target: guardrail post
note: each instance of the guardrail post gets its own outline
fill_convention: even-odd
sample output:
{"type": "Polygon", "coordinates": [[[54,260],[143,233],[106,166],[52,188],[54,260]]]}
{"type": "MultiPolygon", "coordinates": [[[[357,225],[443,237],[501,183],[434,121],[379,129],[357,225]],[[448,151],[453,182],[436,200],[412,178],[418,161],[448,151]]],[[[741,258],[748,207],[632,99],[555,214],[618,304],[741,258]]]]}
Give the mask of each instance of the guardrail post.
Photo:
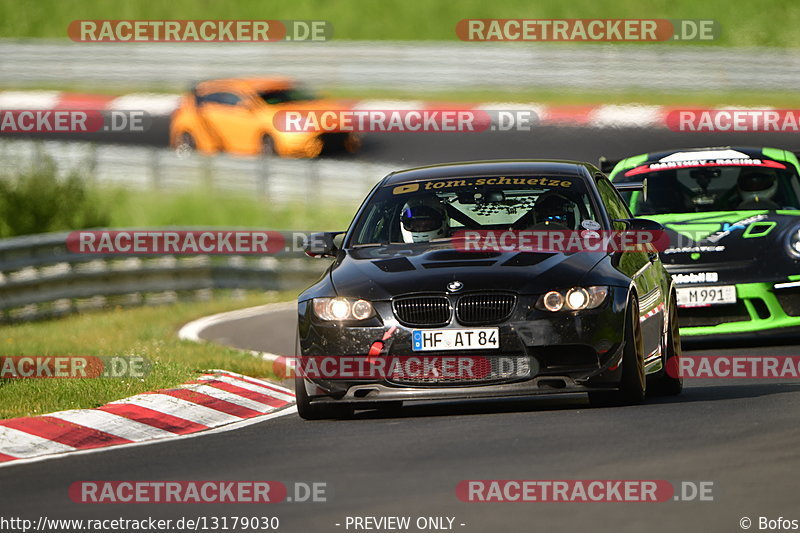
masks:
{"type": "Polygon", "coordinates": [[[256,190],[257,194],[261,196],[269,196],[269,156],[261,155],[258,159],[257,163],[256,190]]]}
{"type": "Polygon", "coordinates": [[[150,151],[150,171],[153,189],[157,190],[161,189],[161,171],[160,150],[153,148],[150,151]]]}

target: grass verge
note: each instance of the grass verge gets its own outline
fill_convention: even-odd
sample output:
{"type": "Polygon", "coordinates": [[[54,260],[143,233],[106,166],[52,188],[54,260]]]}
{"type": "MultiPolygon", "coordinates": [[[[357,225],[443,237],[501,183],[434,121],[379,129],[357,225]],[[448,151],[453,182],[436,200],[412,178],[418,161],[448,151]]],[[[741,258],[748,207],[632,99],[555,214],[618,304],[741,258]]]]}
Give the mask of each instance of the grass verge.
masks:
{"type": "MultiPolygon", "coordinates": [[[[703,107],[728,106],[792,108],[800,108],[800,94],[796,91],[749,91],[743,90],[721,91],[689,91],[677,92],[646,90],[636,88],[596,91],[565,87],[555,88],[540,88],[525,90],[505,90],[501,87],[494,89],[471,89],[440,91],[431,90],[369,89],[354,87],[341,87],[335,88],[313,87],[319,94],[333,98],[361,100],[365,99],[414,100],[469,103],[502,102],[536,103],[546,105],[616,105],[633,104],[689,106],[703,107]]],[[[126,88],[103,86],[87,83],[41,83],[27,85],[0,80],[0,90],[30,91],[41,90],[50,90],[118,96],[135,92],[149,92],[167,94],[174,94],[182,91],[185,87],[171,87],[160,85],[148,85],[126,88]]]]}
{"type": "Polygon", "coordinates": [[[211,314],[268,303],[294,299],[296,292],[250,294],[242,298],[222,298],[207,302],[180,303],[162,306],[119,309],[87,313],[56,320],[7,326],[0,333],[0,356],[49,356],[60,355],[93,356],[133,355],[146,357],[152,364],[150,374],[143,379],[100,378],[96,379],[0,379],[0,418],[38,415],[59,410],[97,407],[106,403],[143,392],[172,387],[191,379],[207,369],[220,368],[253,376],[271,377],[271,364],[244,352],[214,344],[201,344],[177,339],[177,330],[184,324],[194,319],[211,314]]]}
{"type": "MultiPolygon", "coordinates": [[[[625,18],[714,19],[720,23],[721,37],[710,44],[721,46],[771,46],[797,48],[800,41],[800,4],[793,0],[772,0],[768,2],[730,2],[726,0],[674,0],[667,2],[660,0],[542,0],[535,2],[524,0],[461,0],[455,2],[420,0],[297,0],[290,2],[265,2],[261,0],[239,0],[235,2],[222,2],[211,0],[172,0],[168,2],[154,2],[147,0],[127,0],[123,2],[110,2],[103,0],[41,0],[21,4],[16,0],[0,0],[0,37],[42,37],[67,39],[67,27],[72,20],[131,19],[298,19],[331,21],[336,40],[456,40],[455,25],[459,20],[467,18],[625,18]]],[[[648,46],[644,44],[628,44],[627,46],[648,46]]]]}
{"type": "Polygon", "coordinates": [[[357,206],[315,205],[304,203],[271,204],[265,199],[250,195],[201,188],[187,191],[149,191],[99,188],[97,194],[103,203],[113,206],[110,227],[204,226],[268,228],[278,230],[345,230],[349,225],[357,206]]]}

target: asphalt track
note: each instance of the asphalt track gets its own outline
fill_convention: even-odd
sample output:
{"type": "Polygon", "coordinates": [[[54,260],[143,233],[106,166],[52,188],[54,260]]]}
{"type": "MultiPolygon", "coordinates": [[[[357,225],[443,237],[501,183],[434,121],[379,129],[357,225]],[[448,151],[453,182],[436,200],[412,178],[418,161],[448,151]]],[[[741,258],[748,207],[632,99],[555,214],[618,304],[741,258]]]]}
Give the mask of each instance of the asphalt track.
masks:
{"type": "MultiPolygon", "coordinates": [[[[365,133],[362,152],[352,156],[336,156],[342,158],[397,163],[399,168],[418,165],[466,160],[508,158],[553,158],[591,161],[595,163],[601,155],[616,158],[652,151],[674,148],[732,145],[770,146],[800,150],[800,142],[794,133],[688,133],[674,132],[664,128],[586,128],[575,126],[558,126],[548,125],[535,128],[531,131],[456,133],[365,133]]],[[[51,140],[83,140],[107,143],[162,147],[168,146],[169,117],[155,116],[149,130],[142,133],[131,132],[32,134],[27,137],[51,140]]]]}
{"type": "MultiPolygon", "coordinates": [[[[293,415],[228,432],[172,442],[0,468],[0,512],[5,516],[76,518],[126,518],[239,515],[280,517],[282,532],[344,532],[346,516],[455,516],[456,531],[505,531],[724,532],[739,531],[739,520],[746,515],[757,525],[758,516],[798,518],[797,471],[800,462],[798,416],[800,409],[800,381],[703,380],[689,383],[683,395],[673,399],[652,400],[637,407],[590,409],[582,395],[511,401],[423,404],[406,407],[391,418],[364,411],[351,420],[306,422],[293,415]],[[73,503],[67,496],[68,485],[77,480],[240,480],[245,479],[327,483],[327,503],[282,503],[268,506],[236,505],[90,505],[73,503]],[[646,503],[462,503],[456,498],[455,485],[463,479],[664,479],[673,483],[713,481],[713,501],[646,503]]],[[[247,348],[279,353],[292,347],[294,319],[290,310],[219,324],[202,332],[204,338],[247,348]]],[[[797,346],[777,343],[767,346],[717,345],[691,354],[797,355],[797,346]]]]}
{"type": "MultiPolygon", "coordinates": [[[[306,422],[293,415],[227,432],[160,444],[112,450],[0,468],[0,517],[117,518],[224,516],[279,516],[282,532],[344,532],[346,516],[454,516],[456,531],[724,532],[740,531],[739,520],[746,515],[758,531],[758,517],[800,519],[797,475],[800,470],[800,380],[690,380],[683,395],[631,407],[590,409],[582,396],[542,398],[525,401],[438,403],[406,407],[393,417],[361,412],[353,420],[306,422]],[[247,480],[327,483],[327,503],[283,503],[272,505],[92,505],[72,503],[66,489],[77,480],[247,480]],[[463,503],[456,498],[455,486],[464,479],[664,479],[673,483],[713,481],[713,501],[640,503],[463,503]]],[[[584,130],[576,128],[544,128],[534,133],[463,135],[377,135],[367,141],[362,157],[416,163],[490,157],[563,157],[591,160],[604,153],[614,156],[673,146],[723,145],[742,143],[792,147],[790,137],[762,135],[707,136],[636,130],[584,130]]],[[[204,332],[206,338],[240,347],[279,353],[292,353],[294,330],[293,314],[286,311],[213,326],[204,332]]],[[[797,340],[765,345],[715,344],[698,347],[690,354],[799,355],[797,340]]]]}

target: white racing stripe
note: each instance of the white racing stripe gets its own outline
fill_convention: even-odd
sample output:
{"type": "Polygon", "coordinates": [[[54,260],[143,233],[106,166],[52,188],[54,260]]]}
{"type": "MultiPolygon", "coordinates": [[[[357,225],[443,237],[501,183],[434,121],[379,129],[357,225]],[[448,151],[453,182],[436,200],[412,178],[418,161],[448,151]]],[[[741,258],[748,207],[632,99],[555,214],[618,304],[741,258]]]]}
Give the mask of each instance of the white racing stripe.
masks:
{"type": "Polygon", "coordinates": [[[157,393],[137,395],[111,404],[131,404],[151,409],[192,422],[210,427],[214,427],[242,420],[241,418],[175,397],[157,393]]]}
{"type": "Polygon", "coordinates": [[[0,426],[0,453],[19,458],[26,458],[48,454],[52,454],[68,452],[76,450],[76,448],[17,430],[10,427],[0,426]]]}
{"type": "Polygon", "coordinates": [[[273,411],[274,407],[243,397],[230,392],[207,385],[191,384],[182,387],[208,396],[244,407],[262,413],[273,411]]]}
{"type": "Polygon", "coordinates": [[[293,402],[295,398],[287,394],[282,393],[275,390],[246,381],[225,375],[207,375],[199,377],[198,380],[207,381],[216,380],[248,390],[262,394],[285,401],[293,402]]]}
{"type": "Polygon", "coordinates": [[[158,438],[173,437],[174,433],[151,426],[114,414],[98,410],[81,409],[57,412],[47,415],[119,437],[135,442],[158,438]]]}

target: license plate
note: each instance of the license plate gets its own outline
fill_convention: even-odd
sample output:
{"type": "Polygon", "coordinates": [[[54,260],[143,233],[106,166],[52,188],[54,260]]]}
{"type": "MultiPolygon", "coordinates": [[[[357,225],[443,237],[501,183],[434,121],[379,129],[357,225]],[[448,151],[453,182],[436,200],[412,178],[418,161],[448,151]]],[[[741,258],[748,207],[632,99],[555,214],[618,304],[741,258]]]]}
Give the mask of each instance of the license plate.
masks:
{"type": "Polygon", "coordinates": [[[413,330],[412,335],[412,351],[457,350],[484,349],[499,349],[499,328],[477,328],[475,329],[443,329],[413,330]]]}
{"type": "Polygon", "coordinates": [[[697,307],[724,304],[731,304],[736,303],[736,289],[734,285],[728,285],[726,286],[684,287],[676,290],[678,305],[681,307],[697,307]]]}

